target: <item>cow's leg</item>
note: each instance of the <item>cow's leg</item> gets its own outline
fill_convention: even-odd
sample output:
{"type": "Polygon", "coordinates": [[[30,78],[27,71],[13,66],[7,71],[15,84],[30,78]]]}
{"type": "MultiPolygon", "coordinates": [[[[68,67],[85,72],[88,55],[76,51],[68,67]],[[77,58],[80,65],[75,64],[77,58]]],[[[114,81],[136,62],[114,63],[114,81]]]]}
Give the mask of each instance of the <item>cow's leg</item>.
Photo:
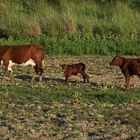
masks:
{"type": "Polygon", "coordinates": [[[41,82],[43,77],[42,72],[35,66],[34,70],[35,68],[35,72],[32,77],[31,82],[34,82],[37,75],[39,75],[39,81],[41,82]]]}
{"type": "Polygon", "coordinates": [[[41,82],[43,78],[44,68],[43,70],[44,66],[44,61],[40,61],[39,70],[39,81],[41,82]]]}
{"type": "Polygon", "coordinates": [[[38,75],[39,71],[39,66],[37,61],[35,61],[35,65],[32,65],[35,71],[35,72],[32,77],[31,82],[34,82],[37,75],[38,75]]]}
{"type": "Polygon", "coordinates": [[[89,83],[89,75],[86,74],[86,78],[88,83],[89,83]]]}
{"type": "Polygon", "coordinates": [[[125,79],[126,85],[125,86],[125,90],[128,90],[129,88],[130,79],[130,75],[126,74],[128,75],[125,75],[125,79]]]}
{"type": "Polygon", "coordinates": [[[43,77],[42,73],[40,76],[39,74],[39,81],[41,82],[43,78],[43,77]]]}
{"type": "Polygon", "coordinates": [[[84,84],[86,81],[85,74],[84,76],[82,73],[83,80],[84,78],[84,84]]]}
{"type": "Polygon", "coordinates": [[[4,75],[2,81],[5,81],[7,76],[9,76],[11,82],[12,81],[13,83],[14,79],[13,72],[8,70],[9,69],[5,69],[4,75]]]}
{"type": "Polygon", "coordinates": [[[81,74],[84,80],[84,84],[86,81],[86,79],[89,84],[89,76],[83,71],[82,70],[81,74]]]}
{"type": "Polygon", "coordinates": [[[38,71],[39,78],[40,83],[41,82],[43,78],[43,75],[44,71],[42,67],[43,66],[39,67],[39,73],[38,71]]]}
{"type": "Polygon", "coordinates": [[[8,74],[8,64],[9,66],[8,60],[7,62],[4,58],[3,63],[3,65],[5,69],[4,70],[4,75],[2,81],[5,81],[8,74]]]}
{"type": "Polygon", "coordinates": [[[139,77],[140,80],[140,74],[136,75],[139,77]]]}
{"type": "Polygon", "coordinates": [[[68,78],[71,76],[67,75],[65,77],[65,84],[69,83],[68,82],[68,78]]]}
{"type": "Polygon", "coordinates": [[[10,75],[10,81],[14,82],[15,78],[14,80],[14,76],[13,71],[9,71],[10,75]]]}
{"type": "Polygon", "coordinates": [[[4,74],[4,75],[2,79],[2,83],[3,82],[5,81],[8,74],[8,70],[6,68],[4,74]]]}
{"type": "Polygon", "coordinates": [[[39,82],[41,82],[43,78],[43,75],[41,71],[40,71],[35,75],[39,75],[39,82]]]}
{"type": "Polygon", "coordinates": [[[9,76],[11,82],[12,81],[13,83],[14,77],[12,67],[12,62],[9,61],[9,58],[4,58],[3,61],[3,66],[5,67],[5,71],[3,79],[4,82],[6,78],[6,76],[10,75],[9,76]]]}
{"type": "Polygon", "coordinates": [[[35,80],[36,74],[37,73],[34,73],[31,79],[32,84],[35,80]]]}
{"type": "Polygon", "coordinates": [[[12,81],[13,83],[14,79],[14,76],[11,63],[9,62],[8,66],[7,70],[8,69],[10,81],[12,81]]]}
{"type": "Polygon", "coordinates": [[[89,83],[89,77],[84,71],[83,75],[84,73],[84,76],[88,83],[89,83]]]}
{"type": "MultiPolygon", "coordinates": [[[[34,82],[37,75],[37,74],[34,73],[31,80],[32,84],[34,82]]],[[[43,81],[42,80],[42,77],[44,76],[40,75],[39,76],[39,82],[43,81]]]]}
{"type": "Polygon", "coordinates": [[[84,80],[84,84],[86,81],[85,75],[82,75],[84,80]]]}
{"type": "Polygon", "coordinates": [[[34,66],[33,67],[35,71],[35,72],[32,77],[31,82],[33,83],[34,82],[37,75],[37,66],[36,65],[34,66]]]}
{"type": "Polygon", "coordinates": [[[82,76],[85,84],[86,81],[84,80],[86,80],[84,71],[81,71],[80,73],[82,76]]]}
{"type": "Polygon", "coordinates": [[[39,75],[39,80],[41,83],[42,79],[42,74],[44,71],[43,72],[43,67],[42,62],[38,61],[35,61],[36,65],[34,67],[33,65],[35,72],[35,73],[32,78],[31,82],[33,82],[34,81],[36,76],[39,75]]]}

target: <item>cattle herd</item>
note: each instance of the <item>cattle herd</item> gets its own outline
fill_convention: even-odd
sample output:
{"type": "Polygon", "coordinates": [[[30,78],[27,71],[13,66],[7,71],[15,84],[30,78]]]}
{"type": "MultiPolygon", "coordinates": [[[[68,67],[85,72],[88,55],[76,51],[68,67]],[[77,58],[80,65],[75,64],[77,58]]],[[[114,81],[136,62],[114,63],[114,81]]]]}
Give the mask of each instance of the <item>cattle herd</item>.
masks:
{"type": "MultiPolygon", "coordinates": [[[[12,66],[16,65],[25,66],[30,65],[34,68],[35,72],[32,77],[31,82],[33,82],[37,74],[38,76],[39,74],[39,81],[42,81],[42,75],[44,71],[43,68],[43,64],[45,52],[44,47],[40,45],[15,45],[11,46],[0,46],[0,64],[2,68],[4,68],[5,73],[4,74],[2,81],[4,81],[9,73],[10,71],[11,80],[13,80],[13,76],[12,71],[13,73],[12,66]]],[[[137,75],[140,79],[140,58],[127,58],[117,55],[111,60],[110,65],[113,66],[119,66],[125,78],[125,82],[126,82],[125,86],[125,90],[127,90],[129,89],[130,77],[133,75],[137,75]]],[[[66,64],[60,64],[61,67],[64,73],[65,79],[65,84],[67,84],[68,80],[68,78],[72,75],[77,75],[78,73],[82,75],[84,82],[89,82],[89,77],[86,73],[85,70],[86,68],[84,63],[77,63],[75,64],[70,64],[72,65],[66,64]]]]}

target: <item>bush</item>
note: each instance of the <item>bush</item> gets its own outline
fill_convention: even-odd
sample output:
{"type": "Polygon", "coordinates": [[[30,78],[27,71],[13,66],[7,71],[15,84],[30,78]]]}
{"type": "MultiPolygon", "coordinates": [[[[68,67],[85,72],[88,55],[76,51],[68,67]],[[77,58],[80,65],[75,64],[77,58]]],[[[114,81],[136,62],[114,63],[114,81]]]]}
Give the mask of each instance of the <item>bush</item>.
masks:
{"type": "Polygon", "coordinates": [[[124,55],[140,55],[139,48],[140,50],[140,43],[138,37],[135,35],[126,35],[124,36],[119,34],[119,35],[114,36],[114,34],[105,34],[102,36],[98,35],[94,36],[91,34],[83,32],[77,32],[79,33],[74,33],[69,35],[65,35],[65,36],[60,38],[52,37],[45,36],[28,38],[23,36],[22,38],[11,38],[11,37],[7,39],[0,39],[0,43],[1,45],[10,44],[40,44],[44,46],[45,48],[46,54],[53,55],[110,55],[119,54],[117,53],[124,55]]]}

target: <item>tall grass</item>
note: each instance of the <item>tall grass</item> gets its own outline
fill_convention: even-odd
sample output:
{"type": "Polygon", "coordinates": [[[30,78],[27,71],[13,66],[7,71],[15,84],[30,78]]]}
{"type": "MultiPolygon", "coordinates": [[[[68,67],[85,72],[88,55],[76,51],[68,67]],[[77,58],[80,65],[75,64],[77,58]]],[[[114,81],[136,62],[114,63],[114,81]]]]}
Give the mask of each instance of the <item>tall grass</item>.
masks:
{"type": "Polygon", "coordinates": [[[1,0],[0,3],[0,37],[8,38],[8,40],[0,40],[0,45],[7,44],[11,44],[34,43],[38,43],[43,44],[46,48],[46,52],[52,54],[71,54],[75,55],[88,54],[100,54],[104,55],[117,53],[118,52],[124,54],[134,54],[139,55],[140,53],[138,51],[140,47],[140,27],[139,29],[140,21],[140,15],[139,10],[135,9],[130,6],[130,3],[118,0],[119,1],[101,3],[89,0],[75,1],[77,0],[59,0],[55,3],[45,0],[35,1],[31,0],[27,1],[23,0],[19,1],[5,0],[1,0]]]}
{"type": "Polygon", "coordinates": [[[0,12],[2,21],[0,25],[1,30],[7,30],[9,35],[13,35],[25,34],[31,36],[38,36],[44,34],[56,36],[57,35],[63,35],[79,31],[92,32],[95,27],[97,26],[101,28],[101,30],[104,28],[119,27],[120,32],[127,33],[134,31],[135,32],[139,31],[140,18],[140,14],[138,11],[131,8],[128,3],[125,3],[118,1],[116,3],[110,4],[109,3],[102,5],[90,0],[86,1],[82,0],[81,2],[77,2],[66,0],[60,0],[59,5],[51,4],[48,2],[43,0],[37,1],[33,1],[31,0],[27,1],[21,0],[23,1],[17,1],[5,0],[0,2],[0,6],[1,8],[0,12]]]}

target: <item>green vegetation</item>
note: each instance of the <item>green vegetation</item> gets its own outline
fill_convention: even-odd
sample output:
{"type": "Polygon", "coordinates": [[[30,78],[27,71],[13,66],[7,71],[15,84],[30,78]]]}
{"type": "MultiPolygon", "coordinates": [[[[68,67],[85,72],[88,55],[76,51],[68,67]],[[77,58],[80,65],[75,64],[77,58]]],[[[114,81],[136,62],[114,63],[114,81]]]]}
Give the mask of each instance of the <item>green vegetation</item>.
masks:
{"type": "Polygon", "coordinates": [[[98,0],[100,1],[84,0],[80,1],[74,0],[58,0],[54,1],[46,0],[35,1],[31,0],[27,1],[26,0],[16,1],[9,0],[0,1],[0,20],[1,18],[0,27],[0,45],[11,44],[15,44],[38,43],[44,45],[46,49],[46,54],[67,54],[72,55],[93,54],[110,55],[118,53],[123,54],[136,55],[140,55],[139,48],[140,50],[140,27],[139,29],[140,21],[140,5],[138,0],[130,0],[126,1],[118,0],[98,0]]]}

